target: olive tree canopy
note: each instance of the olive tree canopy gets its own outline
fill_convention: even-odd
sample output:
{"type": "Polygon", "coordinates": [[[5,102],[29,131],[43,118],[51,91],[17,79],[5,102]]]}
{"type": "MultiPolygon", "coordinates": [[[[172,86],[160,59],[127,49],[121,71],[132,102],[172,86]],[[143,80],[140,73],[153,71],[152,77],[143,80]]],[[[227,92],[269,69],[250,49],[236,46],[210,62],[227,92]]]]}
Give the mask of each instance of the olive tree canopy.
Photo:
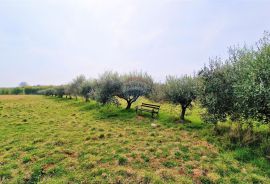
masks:
{"type": "Polygon", "coordinates": [[[86,81],[86,79],[84,75],[81,75],[79,76],[74,79],[73,80],[70,84],[69,89],[70,87],[69,91],[71,95],[75,96],[76,100],[77,98],[80,94],[82,88],[82,84],[86,81]]]}
{"type": "Polygon", "coordinates": [[[168,76],[166,79],[165,88],[165,92],[166,98],[170,101],[175,104],[180,104],[182,110],[180,116],[180,120],[183,122],[185,119],[185,115],[186,109],[190,106],[191,106],[192,101],[195,100],[196,96],[196,82],[194,78],[189,76],[184,76],[179,78],[172,76],[168,76]]]}
{"type": "Polygon", "coordinates": [[[83,96],[84,97],[86,102],[88,102],[91,94],[93,91],[94,86],[92,85],[94,85],[93,81],[89,80],[87,80],[82,83],[82,84],[80,93],[82,97],[83,96]]]}
{"type": "Polygon", "coordinates": [[[127,104],[126,109],[130,109],[133,102],[134,103],[140,96],[144,96],[150,93],[152,89],[153,85],[153,81],[151,77],[146,73],[139,73],[135,72],[133,73],[132,73],[121,76],[121,89],[118,95],[117,94],[118,97],[123,99],[126,100],[127,104]]]}
{"type": "Polygon", "coordinates": [[[95,89],[95,97],[97,101],[103,104],[105,104],[111,102],[116,95],[119,94],[119,93],[121,89],[121,82],[118,73],[110,72],[105,72],[96,80],[95,89]]]}

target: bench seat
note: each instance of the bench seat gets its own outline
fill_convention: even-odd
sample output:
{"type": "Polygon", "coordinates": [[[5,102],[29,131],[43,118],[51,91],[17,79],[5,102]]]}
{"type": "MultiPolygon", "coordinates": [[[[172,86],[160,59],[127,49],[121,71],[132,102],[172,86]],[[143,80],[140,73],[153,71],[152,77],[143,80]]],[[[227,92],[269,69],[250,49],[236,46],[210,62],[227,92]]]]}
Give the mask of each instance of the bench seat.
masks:
{"type": "Polygon", "coordinates": [[[154,117],[154,115],[158,115],[159,114],[160,106],[161,105],[156,105],[152,104],[142,103],[142,104],[141,106],[137,106],[136,108],[136,112],[138,115],[138,113],[143,111],[151,113],[153,119],[154,117]]]}

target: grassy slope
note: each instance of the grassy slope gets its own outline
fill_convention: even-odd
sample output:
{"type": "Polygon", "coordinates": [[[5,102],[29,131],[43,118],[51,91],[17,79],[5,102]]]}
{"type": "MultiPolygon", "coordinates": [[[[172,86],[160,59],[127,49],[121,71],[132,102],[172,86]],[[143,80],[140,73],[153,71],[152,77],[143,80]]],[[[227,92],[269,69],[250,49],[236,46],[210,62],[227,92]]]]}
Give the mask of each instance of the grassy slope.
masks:
{"type": "Polygon", "coordinates": [[[258,181],[262,183],[267,183],[269,176],[266,171],[257,167],[251,163],[238,162],[231,153],[225,152],[204,140],[200,135],[202,124],[198,114],[198,109],[188,113],[188,119],[192,122],[188,125],[181,125],[174,123],[179,109],[170,105],[163,105],[159,120],[153,120],[147,116],[136,116],[134,111],[127,111],[108,106],[102,107],[93,102],[86,104],[80,101],[41,97],[42,96],[0,96],[0,183],[120,183],[230,183],[250,183],[258,181]],[[151,123],[156,123],[161,126],[155,128],[151,127],[151,123]]]}

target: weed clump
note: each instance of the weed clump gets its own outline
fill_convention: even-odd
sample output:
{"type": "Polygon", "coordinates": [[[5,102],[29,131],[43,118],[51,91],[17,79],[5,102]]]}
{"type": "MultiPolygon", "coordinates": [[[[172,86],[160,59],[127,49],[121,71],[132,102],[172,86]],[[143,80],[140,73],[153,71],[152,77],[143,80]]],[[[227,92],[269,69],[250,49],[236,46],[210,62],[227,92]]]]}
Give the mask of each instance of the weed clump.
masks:
{"type": "Polygon", "coordinates": [[[118,160],[118,164],[121,165],[126,165],[128,163],[128,159],[124,157],[120,157],[118,160]]]}

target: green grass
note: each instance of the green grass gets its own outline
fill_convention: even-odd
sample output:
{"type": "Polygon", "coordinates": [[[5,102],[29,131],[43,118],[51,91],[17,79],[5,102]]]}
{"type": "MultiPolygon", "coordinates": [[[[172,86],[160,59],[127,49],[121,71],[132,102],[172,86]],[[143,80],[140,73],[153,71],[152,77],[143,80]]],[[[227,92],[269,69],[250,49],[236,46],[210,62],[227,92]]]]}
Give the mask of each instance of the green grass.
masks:
{"type": "MultiPolygon", "coordinates": [[[[166,104],[162,104],[159,118],[154,120],[147,115],[137,117],[134,110],[127,111],[122,107],[117,108],[111,105],[101,106],[95,102],[85,103],[81,100],[70,100],[38,96],[0,96],[0,183],[201,183],[269,183],[269,162],[260,157],[254,157],[250,149],[242,149],[231,151],[224,150],[215,139],[213,144],[207,142],[205,137],[210,130],[201,120],[199,115],[200,109],[196,107],[192,110],[187,112],[187,119],[190,123],[183,125],[178,122],[179,107],[166,104]],[[155,123],[160,126],[152,127],[150,123],[155,123]]],[[[146,99],[140,99],[136,104],[140,103],[146,99]]]]}

